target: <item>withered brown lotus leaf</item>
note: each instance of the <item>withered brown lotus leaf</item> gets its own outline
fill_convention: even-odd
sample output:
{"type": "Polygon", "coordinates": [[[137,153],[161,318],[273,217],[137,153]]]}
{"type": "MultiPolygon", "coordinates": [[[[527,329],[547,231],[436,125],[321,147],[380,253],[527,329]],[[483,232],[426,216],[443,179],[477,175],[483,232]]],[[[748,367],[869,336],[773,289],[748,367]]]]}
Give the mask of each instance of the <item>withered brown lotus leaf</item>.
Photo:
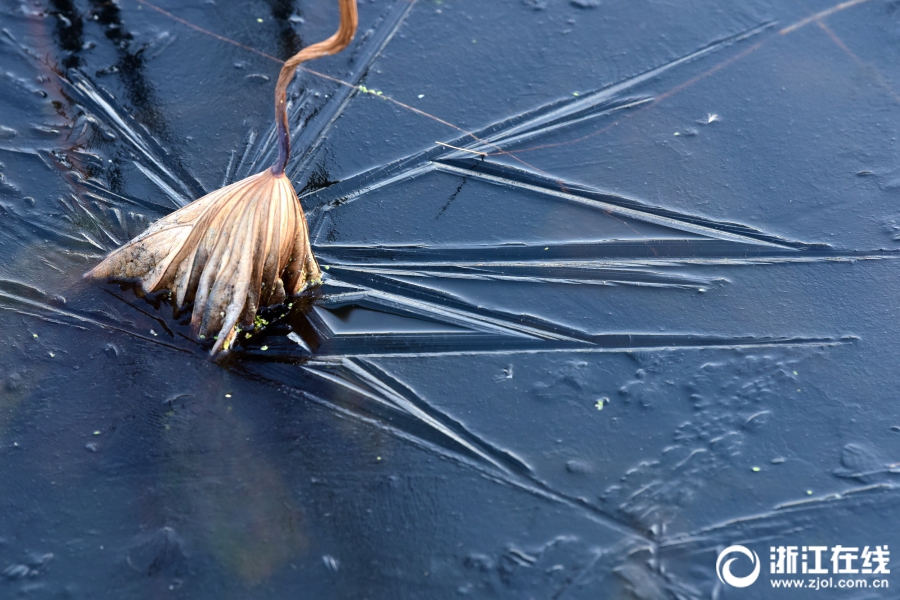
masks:
{"type": "Polygon", "coordinates": [[[145,293],[170,290],[179,308],[193,303],[191,326],[200,338],[216,338],[210,354],[215,355],[232,347],[238,328],[250,328],[259,308],[280,303],[320,280],[321,272],[310,247],[307,223],[298,198],[284,171],[290,152],[286,112],[286,89],[297,67],[304,61],[340,51],[352,40],[357,24],[356,0],[339,0],[341,24],[337,32],[325,41],[309,46],[284,63],[276,86],[275,105],[279,152],[276,164],[269,169],[209,194],[158,221],[126,245],[114,251],[84,276],[93,278],[137,281],[145,293]]]}
{"type": "Polygon", "coordinates": [[[193,302],[192,327],[201,338],[219,335],[211,353],[228,350],[233,342],[236,326],[249,329],[259,308],[281,302],[319,280],[321,273],[310,248],[306,220],[292,184],[284,174],[276,176],[269,169],[209,194],[153,224],[147,231],[114,252],[86,275],[90,277],[137,280],[146,293],[170,290],[179,307],[193,302]]]}

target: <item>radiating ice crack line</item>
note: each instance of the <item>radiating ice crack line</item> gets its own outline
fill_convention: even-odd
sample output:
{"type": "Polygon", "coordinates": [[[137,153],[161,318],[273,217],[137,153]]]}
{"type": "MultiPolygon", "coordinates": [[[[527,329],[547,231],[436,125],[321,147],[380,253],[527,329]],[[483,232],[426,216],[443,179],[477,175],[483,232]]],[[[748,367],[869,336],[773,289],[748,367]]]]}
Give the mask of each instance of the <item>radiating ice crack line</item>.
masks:
{"type": "MultiPolygon", "coordinates": [[[[292,128],[291,137],[293,147],[304,150],[288,163],[287,175],[293,181],[308,173],[312,162],[331,128],[349,104],[357,90],[355,86],[366,76],[371,66],[391,40],[417,1],[396,0],[385,14],[368,31],[364,32],[356,42],[352,51],[347,52],[353,62],[353,67],[345,80],[348,85],[339,85],[328,95],[327,102],[313,108],[310,115],[302,120],[301,115],[313,103],[314,95],[311,88],[304,89],[298,98],[289,103],[288,118],[292,128]]],[[[260,170],[273,160],[276,149],[275,139],[276,129],[273,121],[258,142],[256,132],[250,132],[233,177],[242,178],[260,170]]],[[[301,76],[292,85],[293,90],[298,86],[309,86],[301,76]]],[[[230,179],[226,173],[226,181],[230,179]]]]}
{"type": "Polygon", "coordinates": [[[418,396],[413,392],[367,360],[346,358],[341,361],[341,367],[361,380],[378,393],[371,398],[386,403],[420,421],[489,464],[505,472],[533,475],[531,468],[521,460],[508,452],[499,449],[469,432],[459,423],[421,402],[416,402],[418,396]]]}
{"type": "Polygon", "coordinates": [[[147,161],[158,173],[154,173],[146,166],[141,164],[141,160],[134,161],[136,166],[155,184],[179,207],[185,205],[195,198],[206,195],[202,185],[182,169],[168,164],[171,160],[165,150],[152,139],[148,139],[139,132],[140,126],[124,111],[119,109],[113,100],[76,69],[70,69],[66,77],[59,77],[76,100],[82,104],[84,109],[98,113],[95,117],[113,127],[118,134],[137,154],[139,159],[147,161]]]}
{"type": "MultiPolygon", "coordinates": [[[[441,163],[437,163],[436,170],[480,180],[497,185],[514,187],[588,206],[608,214],[613,214],[692,233],[711,238],[741,243],[746,243],[773,248],[784,249],[792,248],[787,244],[768,239],[739,234],[717,228],[695,223],[696,219],[680,219],[654,212],[641,210],[568,192],[527,183],[498,175],[490,174],[441,163]]],[[[635,205],[638,201],[622,198],[628,204],[635,205]]]]}
{"type": "MultiPolygon", "coordinates": [[[[403,385],[392,378],[381,380],[382,371],[370,363],[353,359],[326,359],[310,362],[302,367],[303,371],[323,381],[365,398],[376,404],[368,410],[357,402],[345,405],[336,400],[342,395],[329,394],[324,396],[307,391],[307,387],[292,389],[306,398],[326,406],[341,416],[364,422],[423,448],[473,468],[490,480],[520,489],[538,497],[576,509],[587,518],[623,535],[632,542],[647,543],[646,535],[627,523],[580,498],[575,498],[554,489],[535,477],[528,466],[519,459],[464,430],[455,421],[443,422],[438,417],[441,413],[423,411],[421,404],[412,414],[405,407],[416,405],[408,395],[398,391],[393,385],[403,385]],[[387,414],[379,414],[377,407],[385,408],[395,414],[405,415],[437,435],[435,439],[429,439],[406,429],[387,414]],[[420,415],[428,416],[428,420],[421,420],[420,415]],[[347,369],[348,360],[354,365],[347,369]],[[451,448],[447,447],[446,442],[452,442],[451,448]],[[405,399],[398,404],[398,397],[405,399]]],[[[271,379],[266,375],[248,371],[247,374],[283,388],[290,379],[271,379]]]]}
{"type": "MultiPolygon", "coordinates": [[[[530,131],[540,130],[578,118],[592,109],[615,101],[616,98],[633,88],[677,67],[727,47],[733,44],[750,38],[774,27],[774,22],[765,22],[739,33],[714,42],[696,51],[618,83],[587,94],[558,108],[530,118],[526,118],[516,125],[483,139],[485,143],[473,142],[463,148],[490,153],[491,148],[488,144],[501,146],[509,144],[520,135],[530,131]]],[[[511,117],[510,122],[529,114],[525,113],[519,117],[511,117]]],[[[639,99],[638,103],[643,103],[647,99],[639,99]]]]}
{"type": "MultiPolygon", "coordinates": [[[[625,285],[644,287],[702,290],[725,280],[718,278],[691,277],[679,274],[664,274],[646,270],[633,271],[593,268],[588,265],[573,266],[555,263],[541,263],[530,265],[461,264],[409,265],[396,265],[384,266],[365,264],[341,263],[337,269],[390,278],[450,279],[484,281],[503,281],[544,284],[612,286],[625,285]]],[[[333,261],[330,268],[336,269],[333,261]]]]}
{"type": "MultiPolygon", "coordinates": [[[[386,15],[368,31],[363,33],[359,42],[350,53],[355,65],[346,82],[356,87],[367,74],[370,68],[390,42],[418,0],[397,0],[386,15]]],[[[302,157],[293,166],[289,166],[291,180],[309,171],[311,163],[325,139],[326,135],[343,112],[357,91],[355,87],[342,85],[333,94],[326,106],[316,115],[315,122],[307,124],[296,140],[296,147],[306,149],[302,157]]]]}
{"type": "Polygon", "coordinates": [[[800,500],[779,505],[773,510],[758,514],[732,518],[727,521],[686,533],[675,534],[662,539],[659,544],[660,550],[667,550],[691,548],[698,550],[716,547],[725,539],[739,530],[745,539],[762,538],[772,535],[783,538],[787,522],[799,528],[804,528],[803,517],[813,517],[821,510],[833,510],[836,505],[854,505],[865,506],[871,510],[876,510],[878,506],[888,506],[896,504],[899,489],[896,485],[888,483],[878,483],[812,498],[804,498],[800,500]]]}
{"type": "Polygon", "coordinates": [[[521,337],[537,340],[567,342],[578,344],[583,342],[574,331],[565,333],[559,332],[565,328],[537,319],[525,319],[520,316],[514,320],[499,312],[482,311],[480,314],[467,309],[464,303],[455,303],[448,298],[442,303],[419,300],[399,294],[371,289],[365,293],[365,298],[380,301],[387,306],[394,305],[402,308],[411,313],[429,317],[436,317],[445,322],[463,326],[472,330],[501,334],[512,337],[521,337]],[[539,325],[527,324],[533,321],[539,325]],[[459,304],[459,308],[453,305],[459,304]]]}
{"type": "Polygon", "coordinates": [[[105,322],[99,319],[83,315],[73,311],[54,306],[48,302],[33,298],[26,297],[22,292],[9,291],[10,287],[29,292],[33,295],[42,293],[21,284],[0,280],[0,310],[8,310],[46,319],[48,314],[60,318],[69,319],[65,321],[54,321],[68,325],[89,325],[115,331],[181,352],[189,353],[190,351],[155,338],[146,336],[124,328],[114,322],[105,322]],[[38,314],[23,311],[21,307],[27,307],[39,310],[38,314]]]}
{"type": "MultiPolygon", "coordinates": [[[[468,133],[445,142],[451,145],[481,152],[490,152],[507,145],[519,135],[535,136],[566,125],[569,121],[590,118],[610,111],[631,108],[645,103],[649,98],[622,98],[630,90],[671,70],[759,34],[771,28],[775,23],[766,22],[740,33],[722,39],[663,65],[576,99],[566,98],[501,120],[474,132],[475,140],[468,133]]],[[[392,182],[412,176],[430,162],[436,160],[448,160],[471,157],[467,152],[449,151],[444,147],[434,146],[384,165],[375,167],[322,191],[315,191],[302,197],[309,216],[309,211],[339,199],[341,205],[358,197],[365,191],[376,189],[392,182]],[[383,183],[379,178],[387,178],[383,183]]]]}

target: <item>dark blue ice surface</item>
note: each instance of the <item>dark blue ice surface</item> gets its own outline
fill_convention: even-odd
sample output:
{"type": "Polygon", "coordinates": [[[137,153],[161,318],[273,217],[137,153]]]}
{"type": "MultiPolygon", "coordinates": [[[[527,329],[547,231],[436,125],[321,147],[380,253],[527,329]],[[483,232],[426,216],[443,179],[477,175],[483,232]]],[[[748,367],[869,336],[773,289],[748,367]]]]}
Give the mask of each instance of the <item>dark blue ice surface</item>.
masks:
{"type": "MultiPolygon", "coordinates": [[[[213,363],[166,301],[80,278],[108,252],[181,205],[274,161],[272,94],[280,60],[333,32],[338,16],[333,0],[0,0],[0,598],[145,599],[662,599],[900,598],[900,564],[900,267],[900,4],[895,0],[601,0],[361,0],[358,38],[343,54],[310,63],[291,88],[295,154],[288,169],[306,212],[326,282],[311,297],[265,313],[270,325],[222,364],[213,363]],[[770,548],[822,546],[831,590],[774,590],[770,548]],[[747,588],[723,584],[715,565],[720,551],[737,543],[757,553],[762,575],[747,588]],[[840,574],[830,555],[838,545],[857,549],[856,569],[877,545],[896,553],[889,574],[840,574]]],[[[750,573],[750,559],[735,554],[734,575],[750,573]]]]}

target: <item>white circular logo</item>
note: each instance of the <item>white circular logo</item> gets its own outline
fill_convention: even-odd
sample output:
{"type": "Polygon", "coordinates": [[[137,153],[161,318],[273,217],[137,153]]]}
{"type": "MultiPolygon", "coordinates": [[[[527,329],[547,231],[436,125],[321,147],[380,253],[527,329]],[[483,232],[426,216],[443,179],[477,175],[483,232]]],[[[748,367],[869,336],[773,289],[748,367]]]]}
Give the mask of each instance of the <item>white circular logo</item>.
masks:
{"type": "Polygon", "coordinates": [[[756,581],[760,572],[760,560],[756,553],[741,545],[733,545],[724,549],[718,556],[716,564],[716,569],[719,579],[724,583],[734,587],[741,588],[748,587],[756,581]],[[733,553],[743,554],[750,559],[751,563],[755,565],[754,569],[749,575],[742,577],[737,577],[731,573],[731,565],[738,557],[726,558],[733,553]]]}

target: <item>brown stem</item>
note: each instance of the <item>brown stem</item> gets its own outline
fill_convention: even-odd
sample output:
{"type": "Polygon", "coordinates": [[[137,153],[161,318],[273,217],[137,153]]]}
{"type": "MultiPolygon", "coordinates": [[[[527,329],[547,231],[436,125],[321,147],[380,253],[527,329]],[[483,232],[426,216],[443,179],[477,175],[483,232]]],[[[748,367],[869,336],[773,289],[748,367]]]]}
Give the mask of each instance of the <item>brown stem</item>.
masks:
{"type": "Polygon", "coordinates": [[[276,125],[278,134],[279,152],[277,160],[271,169],[274,175],[279,176],[283,174],[290,154],[290,136],[288,128],[286,109],[286,90],[293,77],[298,66],[305,61],[337,53],[344,49],[352,40],[358,24],[358,18],[356,0],[338,0],[340,13],[340,23],[338,31],[327,39],[307,47],[286,61],[281,70],[275,89],[275,107],[276,125]]]}

